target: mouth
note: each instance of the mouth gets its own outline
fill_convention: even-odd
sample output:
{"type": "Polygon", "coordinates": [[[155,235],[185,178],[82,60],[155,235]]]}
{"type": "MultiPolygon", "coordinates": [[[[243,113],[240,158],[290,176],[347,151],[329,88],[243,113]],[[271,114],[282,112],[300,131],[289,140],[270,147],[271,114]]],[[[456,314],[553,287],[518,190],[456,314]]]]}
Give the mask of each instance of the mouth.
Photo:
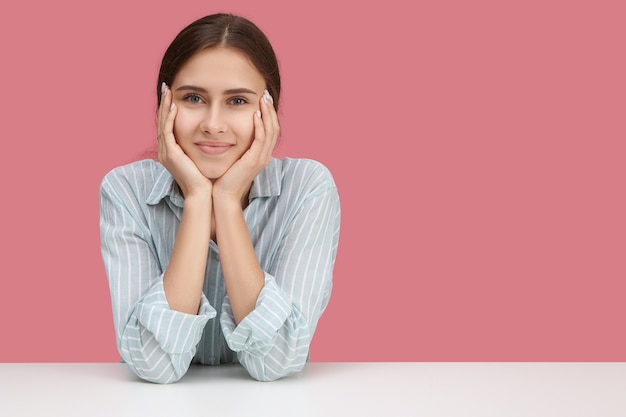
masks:
{"type": "Polygon", "coordinates": [[[203,142],[201,143],[196,143],[196,145],[202,153],[209,155],[219,155],[224,153],[231,149],[233,145],[225,143],[213,143],[203,142]]]}

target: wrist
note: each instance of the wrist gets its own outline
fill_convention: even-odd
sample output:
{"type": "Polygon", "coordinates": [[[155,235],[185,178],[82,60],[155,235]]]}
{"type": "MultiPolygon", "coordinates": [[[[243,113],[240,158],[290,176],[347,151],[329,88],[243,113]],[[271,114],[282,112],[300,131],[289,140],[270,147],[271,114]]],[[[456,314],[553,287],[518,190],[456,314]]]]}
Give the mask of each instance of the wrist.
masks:
{"type": "MultiPolygon", "coordinates": [[[[214,192],[212,204],[215,212],[234,212],[238,211],[241,212],[244,206],[242,204],[242,199],[238,196],[226,194],[215,194],[214,192]]],[[[246,206],[247,204],[247,197],[246,199],[246,206]]]]}
{"type": "Polygon", "coordinates": [[[210,191],[206,192],[202,192],[196,191],[197,192],[192,192],[188,194],[184,194],[184,208],[193,207],[201,207],[205,208],[207,207],[210,209],[212,205],[212,195],[210,191]]]}
{"type": "Polygon", "coordinates": [[[222,207],[227,208],[232,207],[236,207],[240,210],[244,208],[248,205],[248,192],[242,193],[231,193],[219,192],[214,189],[212,194],[213,200],[213,205],[222,207]]]}

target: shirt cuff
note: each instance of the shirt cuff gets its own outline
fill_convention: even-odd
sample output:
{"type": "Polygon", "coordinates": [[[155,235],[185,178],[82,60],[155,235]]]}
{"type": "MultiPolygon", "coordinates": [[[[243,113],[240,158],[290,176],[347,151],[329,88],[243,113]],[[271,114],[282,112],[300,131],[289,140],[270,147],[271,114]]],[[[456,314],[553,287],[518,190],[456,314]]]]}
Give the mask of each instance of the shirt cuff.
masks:
{"type": "Polygon", "coordinates": [[[257,299],[255,309],[251,312],[236,326],[228,295],[224,299],[220,321],[227,345],[235,352],[245,351],[254,356],[264,356],[273,346],[279,330],[284,324],[291,313],[292,303],[279,288],[273,276],[265,272],[265,283],[257,299]]]}
{"type": "Polygon", "coordinates": [[[137,305],[137,317],[141,325],[154,335],[154,337],[164,351],[171,354],[181,354],[194,349],[200,340],[204,328],[208,320],[216,317],[216,311],[210,304],[203,292],[201,296],[201,303],[198,314],[194,315],[176,311],[170,309],[165,294],[162,280],[159,280],[145,295],[137,305]]]}

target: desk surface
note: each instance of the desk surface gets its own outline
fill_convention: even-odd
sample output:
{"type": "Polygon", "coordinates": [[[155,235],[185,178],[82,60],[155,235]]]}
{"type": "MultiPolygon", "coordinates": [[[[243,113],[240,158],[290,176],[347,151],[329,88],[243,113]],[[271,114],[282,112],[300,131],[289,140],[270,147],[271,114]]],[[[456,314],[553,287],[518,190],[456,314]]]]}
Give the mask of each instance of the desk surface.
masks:
{"type": "Polygon", "coordinates": [[[309,363],[304,371],[297,375],[273,382],[258,382],[251,379],[243,368],[237,365],[216,367],[192,366],[183,379],[171,385],[158,385],[138,380],[123,363],[42,363],[0,364],[0,416],[26,416],[116,416],[186,417],[203,416],[270,416],[275,417],[326,416],[429,416],[568,417],[585,416],[626,417],[626,363],[413,363],[309,363]]]}

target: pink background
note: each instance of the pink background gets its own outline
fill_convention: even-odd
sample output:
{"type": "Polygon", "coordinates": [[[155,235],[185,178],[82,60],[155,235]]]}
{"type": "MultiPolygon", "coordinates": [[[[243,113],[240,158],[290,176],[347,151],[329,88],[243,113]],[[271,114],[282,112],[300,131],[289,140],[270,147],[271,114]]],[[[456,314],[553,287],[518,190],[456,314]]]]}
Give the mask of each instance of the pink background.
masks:
{"type": "Polygon", "coordinates": [[[82,1],[22,2],[0,6],[2,182],[2,288],[0,292],[0,362],[117,361],[108,289],[99,250],[98,189],[102,176],[113,167],[132,161],[154,143],[155,80],[162,53],[176,33],[192,20],[213,12],[230,11],[249,17],[267,33],[279,57],[284,81],[281,116],[283,134],[276,156],[310,157],[326,164],[334,174],[342,200],[343,218],[333,297],[312,345],[312,361],[626,361],[626,199],[625,195],[626,107],[626,11],[622,1],[403,1],[364,2],[318,1],[108,1],[99,3],[82,1]]]}

